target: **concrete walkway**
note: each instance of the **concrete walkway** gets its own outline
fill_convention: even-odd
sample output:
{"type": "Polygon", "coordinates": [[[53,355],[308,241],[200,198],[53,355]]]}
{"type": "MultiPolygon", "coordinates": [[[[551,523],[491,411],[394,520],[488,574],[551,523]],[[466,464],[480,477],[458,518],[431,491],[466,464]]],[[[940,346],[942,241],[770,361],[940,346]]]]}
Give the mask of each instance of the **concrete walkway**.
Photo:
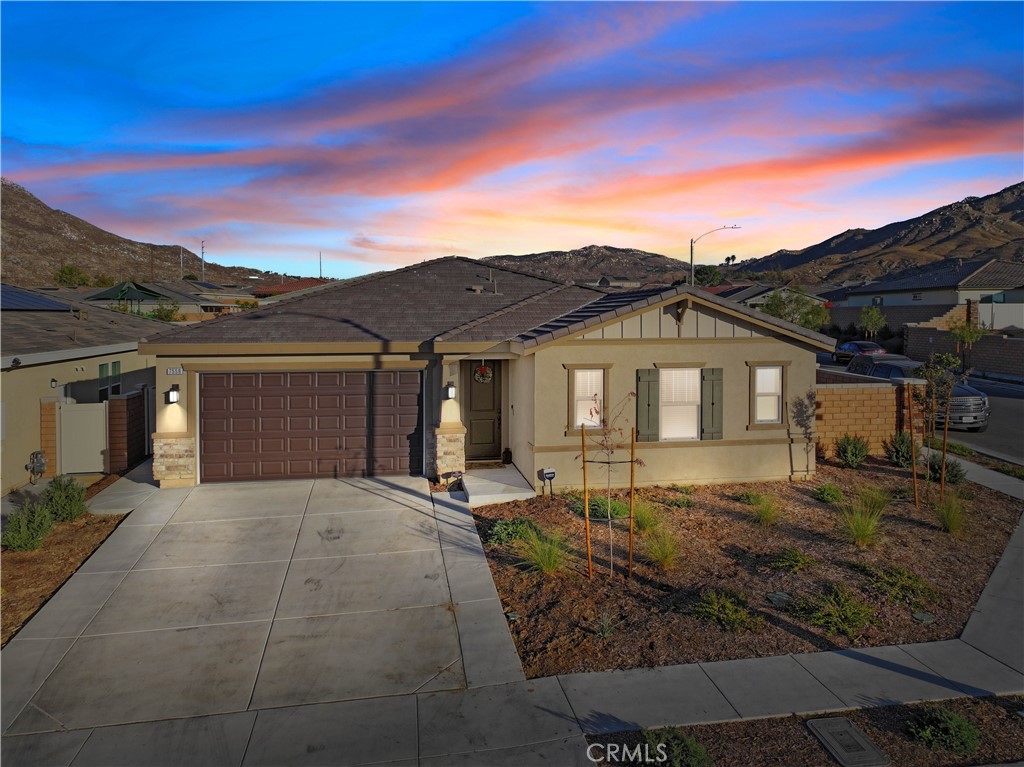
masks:
{"type": "MultiPolygon", "coordinates": [[[[237,623],[236,645],[263,646],[277,675],[275,685],[260,687],[265,671],[241,673],[208,632],[222,630],[224,623],[162,632],[197,636],[190,644],[159,643],[151,626],[134,626],[157,646],[116,645],[83,666],[76,643],[102,641],[113,614],[145,599],[143,589],[115,598],[139,563],[170,558],[182,570],[219,566],[195,562],[227,505],[206,503],[210,489],[151,492],[117,531],[125,539],[103,546],[3,652],[3,763],[19,765],[415,765],[587,765],[585,735],[648,727],[720,722],[960,697],[1024,693],[1024,527],[1016,529],[960,640],[524,680],[466,502],[439,495],[430,502],[421,489],[376,489],[433,519],[455,618],[464,679],[440,687],[342,695],[336,687],[397,672],[411,658],[397,649],[398,635],[369,629],[358,644],[324,639],[333,629],[315,623],[289,633],[289,651],[278,653],[266,637],[286,616],[263,623],[258,615],[237,623]],[[53,714],[86,699],[102,710],[120,712],[121,724],[81,710],[70,723],[53,714]],[[170,698],[204,708],[204,714],[138,712],[138,700],[155,707],[170,698]],[[153,678],[146,665],[190,645],[194,650],[171,664],[176,674],[153,678]],[[205,525],[203,536],[176,533],[176,546],[154,545],[167,524],[182,528],[205,525]],[[231,679],[244,694],[211,708],[211,702],[231,679]],[[119,669],[118,687],[96,671],[105,667],[119,669]],[[214,659],[202,664],[200,649],[215,646],[214,659]],[[391,652],[396,663],[386,669],[376,659],[391,652]]],[[[281,518],[298,527],[319,516],[355,516],[311,501],[318,494],[313,482],[261,484],[263,504],[308,492],[301,523],[287,514],[265,515],[254,506],[246,512],[258,522],[281,518]]],[[[366,575],[359,590],[384,599],[396,585],[386,577],[366,575]]],[[[315,567],[327,557],[292,552],[289,567],[315,567]]],[[[406,635],[441,630],[431,620],[403,623],[406,635]]],[[[200,591],[206,584],[192,580],[165,585],[173,593],[200,591]]],[[[378,547],[401,537],[392,524],[373,544],[378,547]]],[[[323,539],[315,534],[297,537],[296,551],[323,539]]],[[[160,579],[175,578],[172,568],[164,567],[160,579]]],[[[283,561],[263,554],[261,565],[283,561]]],[[[301,572],[303,586],[318,575],[301,572]]]]}

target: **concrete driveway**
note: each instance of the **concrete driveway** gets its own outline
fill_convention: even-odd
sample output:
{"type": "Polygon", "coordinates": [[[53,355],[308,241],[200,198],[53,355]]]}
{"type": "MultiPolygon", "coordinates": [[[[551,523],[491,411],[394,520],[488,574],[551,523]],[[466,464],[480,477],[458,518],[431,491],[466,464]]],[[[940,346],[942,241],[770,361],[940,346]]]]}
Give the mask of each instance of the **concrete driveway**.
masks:
{"type": "Polygon", "coordinates": [[[468,508],[454,501],[435,507],[425,480],[414,477],[368,480],[321,480],[212,485],[160,492],[145,480],[125,483],[118,492],[98,496],[93,511],[118,511],[121,504],[135,507],[129,517],[3,651],[3,719],[5,735],[61,731],[449,690],[524,679],[468,508]]]}

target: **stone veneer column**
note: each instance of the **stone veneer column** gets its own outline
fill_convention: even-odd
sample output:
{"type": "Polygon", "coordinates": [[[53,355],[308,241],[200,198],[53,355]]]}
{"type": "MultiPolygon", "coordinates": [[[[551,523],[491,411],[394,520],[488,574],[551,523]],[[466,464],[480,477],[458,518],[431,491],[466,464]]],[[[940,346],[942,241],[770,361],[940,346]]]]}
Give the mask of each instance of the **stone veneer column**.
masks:
{"type": "Polygon", "coordinates": [[[442,480],[449,480],[453,472],[465,472],[465,442],[466,428],[460,424],[444,424],[434,428],[435,442],[435,452],[434,467],[437,477],[442,480]]]}
{"type": "Polygon", "coordinates": [[[153,478],[159,481],[161,488],[174,487],[186,487],[195,485],[196,469],[196,438],[192,435],[177,433],[158,434],[153,434],[153,478]]]}

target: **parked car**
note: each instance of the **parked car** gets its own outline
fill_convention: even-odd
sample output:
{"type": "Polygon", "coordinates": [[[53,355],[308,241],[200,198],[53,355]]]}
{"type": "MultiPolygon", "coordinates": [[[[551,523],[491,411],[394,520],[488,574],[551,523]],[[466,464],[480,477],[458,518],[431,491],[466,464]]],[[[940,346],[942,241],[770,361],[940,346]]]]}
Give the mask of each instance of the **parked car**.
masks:
{"type": "Polygon", "coordinates": [[[848,362],[855,356],[859,354],[878,355],[887,354],[886,350],[878,344],[870,341],[850,341],[838,345],[832,355],[832,359],[834,363],[844,362],[848,362]]]}
{"type": "MultiPolygon", "coordinates": [[[[966,384],[958,384],[953,387],[950,408],[950,429],[965,429],[969,431],[982,432],[988,428],[990,413],[989,401],[986,394],[966,384]]],[[[846,368],[846,372],[886,379],[913,378],[917,369],[924,364],[900,355],[886,355],[883,359],[870,353],[854,356],[846,368]]],[[[942,425],[945,420],[945,414],[941,409],[937,416],[937,424],[942,425]]]]}

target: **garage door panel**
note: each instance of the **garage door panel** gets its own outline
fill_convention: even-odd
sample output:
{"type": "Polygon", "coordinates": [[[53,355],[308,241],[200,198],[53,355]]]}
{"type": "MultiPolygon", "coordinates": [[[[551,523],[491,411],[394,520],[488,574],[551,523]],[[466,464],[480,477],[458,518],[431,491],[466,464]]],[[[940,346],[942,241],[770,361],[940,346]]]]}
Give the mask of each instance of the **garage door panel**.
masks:
{"type": "Polygon", "coordinates": [[[422,440],[420,416],[420,372],[414,371],[287,373],[202,374],[200,381],[200,456],[202,481],[357,476],[372,474],[407,473],[422,466],[422,440]]]}

